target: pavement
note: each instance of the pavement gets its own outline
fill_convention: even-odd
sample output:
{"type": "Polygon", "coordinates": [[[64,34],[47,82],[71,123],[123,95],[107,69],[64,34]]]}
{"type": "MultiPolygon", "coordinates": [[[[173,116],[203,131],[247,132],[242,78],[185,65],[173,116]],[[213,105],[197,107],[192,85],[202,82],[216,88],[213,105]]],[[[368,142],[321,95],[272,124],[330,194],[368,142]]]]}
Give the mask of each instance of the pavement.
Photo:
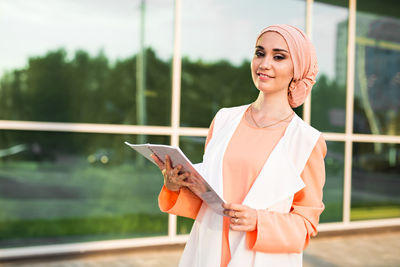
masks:
{"type": "MultiPolygon", "coordinates": [[[[400,267],[400,230],[394,230],[392,231],[384,231],[376,233],[364,233],[333,235],[322,235],[312,239],[308,247],[304,253],[304,267],[334,267],[341,266],[348,267],[357,266],[390,267],[395,266],[400,267]]],[[[124,251],[98,253],[94,254],[85,254],[52,258],[31,259],[0,263],[0,267],[101,267],[174,267],[178,266],[179,259],[183,250],[183,246],[170,246],[166,247],[158,247],[142,249],[136,249],[124,251]]]]}

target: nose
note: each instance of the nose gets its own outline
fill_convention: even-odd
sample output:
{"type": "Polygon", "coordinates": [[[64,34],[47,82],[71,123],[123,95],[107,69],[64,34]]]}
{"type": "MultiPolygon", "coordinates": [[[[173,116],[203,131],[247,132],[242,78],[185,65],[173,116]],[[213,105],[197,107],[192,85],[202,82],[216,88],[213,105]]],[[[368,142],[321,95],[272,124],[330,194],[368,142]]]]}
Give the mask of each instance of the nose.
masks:
{"type": "Polygon", "coordinates": [[[262,61],[259,67],[259,68],[264,69],[269,69],[271,68],[272,58],[268,57],[270,56],[265,56],[262,61]]]}

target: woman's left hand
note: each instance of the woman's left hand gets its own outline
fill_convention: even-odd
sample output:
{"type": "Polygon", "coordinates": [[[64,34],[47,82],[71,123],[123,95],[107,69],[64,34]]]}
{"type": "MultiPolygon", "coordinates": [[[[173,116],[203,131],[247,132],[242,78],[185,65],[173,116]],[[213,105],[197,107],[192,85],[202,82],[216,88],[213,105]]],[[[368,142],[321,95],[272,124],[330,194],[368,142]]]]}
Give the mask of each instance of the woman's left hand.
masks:
{"type": "Polygon", "coordinates": [[[252,231],[256,230],[257,220],[257,211],[254,209],[244,205],[230,203],[222,204],[222,206],[224,209],[224,215],[230,217],[230,229],[237,231],[252,231]]]}

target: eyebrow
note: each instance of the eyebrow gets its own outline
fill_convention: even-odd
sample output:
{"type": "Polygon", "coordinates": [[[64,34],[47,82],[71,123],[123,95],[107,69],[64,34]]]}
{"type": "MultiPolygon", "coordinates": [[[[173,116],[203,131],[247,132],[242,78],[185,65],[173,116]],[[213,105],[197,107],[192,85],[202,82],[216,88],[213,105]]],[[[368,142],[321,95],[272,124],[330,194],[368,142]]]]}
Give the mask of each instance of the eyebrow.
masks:
{"type": "MultiPolygon", "coordinates": [[[[272,51],[277,52],[284,52],[289,53],[287,50],[279,48],[273,48],[272,51]]],[[[258,46],[260,45],[257,46],[255,47],[263,50],[265,50],[263,46],[258,46]]]]}

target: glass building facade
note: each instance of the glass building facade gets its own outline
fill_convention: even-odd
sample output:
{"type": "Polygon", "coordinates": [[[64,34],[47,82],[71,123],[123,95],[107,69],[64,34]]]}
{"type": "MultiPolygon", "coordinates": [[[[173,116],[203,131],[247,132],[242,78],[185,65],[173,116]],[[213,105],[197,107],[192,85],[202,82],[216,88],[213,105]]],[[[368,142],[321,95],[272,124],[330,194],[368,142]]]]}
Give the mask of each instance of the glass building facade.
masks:
{"type": "Polygon", "coordinates": [[[189,232],[194,221],[161,213],[158,208],[157,197],[163,182],[157,167],[147,162],[124,144],[146,142],[179,145],[194,163],[201,161],[207,129],[219,108],[250,103],[258,94],[251,80],[250,66],[256,35],[265,26],[282,23],[294,25],[304,30],[314,41],[319,62],[319,74],[311,95],[303,107],[296,109],[306,122],[323,132],[328,146],[324,195],[325,210],[321,217],[321,229],[341,229],[379,225],[400,225],[400,124],[400,4],[394,1],[384,5],[377,1],[347,0],[338,1],[264,0],[239,1],[217,0],[202,1],[186,0],[51,1],[41,0],[24,1],[0,0],[0,49],[0,255],[11,248],[111,240],[157,240],[161,236],[173,242],[189,232]]]}

